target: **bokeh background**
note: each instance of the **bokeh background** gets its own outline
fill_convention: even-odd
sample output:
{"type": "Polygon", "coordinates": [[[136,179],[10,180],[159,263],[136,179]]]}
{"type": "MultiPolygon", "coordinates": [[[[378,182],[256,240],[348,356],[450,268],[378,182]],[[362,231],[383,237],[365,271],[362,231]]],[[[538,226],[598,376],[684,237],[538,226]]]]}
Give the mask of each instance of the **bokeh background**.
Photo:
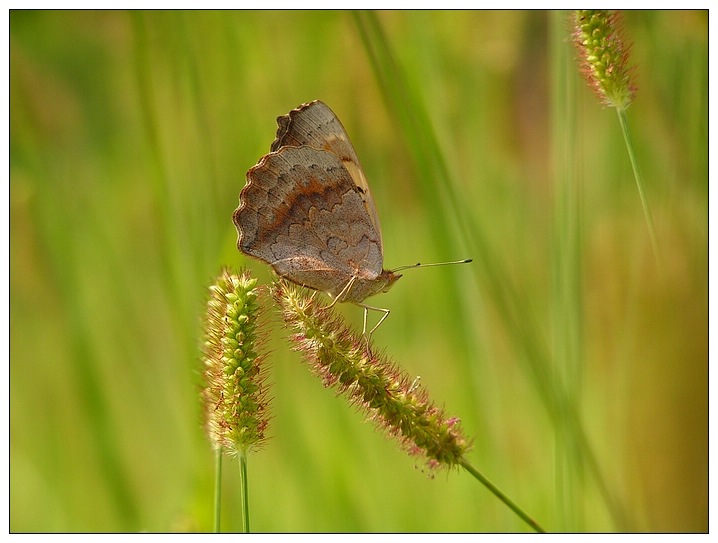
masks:
{"type": "MultiPolygon", "coordinates": [[[[10,12],[10,356],[10,528],[14,531],[208,531],[212,527],[213,454],[201,428],[199,393],[200,324],[208,286],[221,267],[249,267],[264,284],[272,279],[266,266],[238,254],[231,216],[247,170],[267,152],[274,137],[276,117],[309,100],[321,98],[337,113],[351,137],[370,182],[383,227],[386,267],[473,256],[472,265],[408,271],[392,291],[372,301],[393,311],[373,339],[410,374],[415,375],[475,441],[468,459],[548,530],[560,531],[707,531],[707,211],[707,12],[626,12],[623,19],[639,94],[627,113],[655,224],[661,257],[655,257],[615,111],[602,107],[577,73],[568,12],[452,12],[238,11],[226,12],[14,11],[10,12]]],[[[277,324],[269,340],[272,390],[271,439],[249,458],[251,529],[260,532],[524,531],[527,527],[464,471],[440,471],[432,478],[310,373],[277,324]]],[[[222,530],[240,530],[237,464],[226,461],[222,530]]],[[[361,327],[361,309],[349,306],[340,309],[355,326],[361,327]]]]}

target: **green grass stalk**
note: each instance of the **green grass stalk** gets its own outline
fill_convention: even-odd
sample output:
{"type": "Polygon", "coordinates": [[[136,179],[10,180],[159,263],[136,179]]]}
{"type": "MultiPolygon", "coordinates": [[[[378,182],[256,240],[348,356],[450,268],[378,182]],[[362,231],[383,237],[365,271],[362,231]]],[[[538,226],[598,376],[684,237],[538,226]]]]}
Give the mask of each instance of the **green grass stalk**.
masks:
{"type": "Polygon", "coordinates": [[[240,490],[242,513],[242,533],[250,533],[250,518],[248,498],[248,485],[247,462],[247,450],[243,449],[238,455],[240,472],[241,485],[240,490]]]}
{"type": "Polygon", "coordinates": [[[635,152],[626,115],[626,108],[616,108],[617,114],[632,167],[645,219],[649,233],[654,255],[659,266],[661,262],[660,252],[653,221],[644,186],[643,180],[635,152]]]}
{"type": "Polygon", "coordinates": [[[221,485],[222,463],[223,454],[221,446],[215,450],[215,481],[214,504],[214,508],[213,529],[214,533],[220,533],[221,513],[221,485]]]}
{"type": "Polygon", "coordinates": [[[475,468],[463,457],[459,463],[464,469],[480,482],[515,513],[535,531],[538,533],[545,533],[544,529],[518,506],[495,485],[479,471],[475,468]]]}
{"type": "MultiPolygon", "coordinates": [[[[211,288],[205,318],[203,359],[204,367],[203,377],[205,384],[201,396],[204,408],[206,434],[218,455],[225,453],[239,457],[241,483],[242,525],[244,533],[249,533],[249,520],[247,470],[247,452],[264,441],[268,421],[267,412],[268,406],[266,376],[266,369],[263,365],[265,357],[260,353],[263,335],[260,324],[261,307],[258,298],[260,291],[255,280],[247,271],[238,276],[225,269],[219,274],[211,288]]],[[[215,478],[215,530],[219,531],[219,489],[221,485],[221,459],[217,458],[215,478]]]]}
{"type": "Polygon", "coordinates": [[[581,63],[581,70],[588,84],[595,92],[603,104],[616,109],[631,163],[656,260],[660,263],[659,248],[649,206],[629,130],[625,111],[635,98],[637,88],[633,83],[633,68],[629,64],[630,45],[624,37],[620,12],[608,10],[577,10],[574,15],[574,27],[573,38],[578,51],[581,63]]]}

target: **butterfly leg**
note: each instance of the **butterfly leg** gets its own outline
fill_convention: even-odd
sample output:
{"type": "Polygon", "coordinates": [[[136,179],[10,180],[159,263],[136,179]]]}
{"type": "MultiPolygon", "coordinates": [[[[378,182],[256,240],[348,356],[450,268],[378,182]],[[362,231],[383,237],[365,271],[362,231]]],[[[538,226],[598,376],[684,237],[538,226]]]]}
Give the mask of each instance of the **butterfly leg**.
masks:
{"type": "Polygon", "coordinates": [[[364,304],[357,304],[364,308],[363,329],[362,335],[369,339],[372,335],[389,315],[391,311],[388,309],[371,306],[364,304]],[[383,314],[376,325],[372,328],[368,334],[366,333],[367,325],[368,310],[372,310],[382,312],[383,314]]]}
{"type": "Polygon", "coordinates": [[[351,278],[329,305],[327,308],[333,307],[337,302],[341,302],[350,290],[357,278],[357,275],[351,277],[351,278]]]}

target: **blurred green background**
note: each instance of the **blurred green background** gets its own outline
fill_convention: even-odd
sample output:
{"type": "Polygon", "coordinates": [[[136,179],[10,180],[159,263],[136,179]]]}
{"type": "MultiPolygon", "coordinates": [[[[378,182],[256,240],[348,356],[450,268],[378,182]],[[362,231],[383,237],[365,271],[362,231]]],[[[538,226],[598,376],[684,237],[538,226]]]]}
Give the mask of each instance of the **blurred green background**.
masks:
{"type": "MultiPolygon", "coordinates": [[[[207,531],[212,527],[213,455],[202,431],[199,398],[200,322],[208,286],[222,265],[251,268],[264,284],[271,279],[267,266],[239,255],[231,217],[248,168],[267,152],[274,137],[276,117],[311,99],[323,99],[343,121],[366,172],[382,220],[386,267],[473,256],[473,265],[408,271],[392,291],[372,301],[393,311],[373,339],[410,374],[416,376],[475,441],[469,460],[549,531],[707,531],[707,178],[707,12],[627,12],[623,20],[639,93],[627,113],[663,256],[657,265],[615,111],[603,108],[576,73],[567,12],[234,12],[14,11],[10,12],[10,272],[10,529],[16,531],[207,531]]],[[[269,441],[249,458],[252,531],[520,531],[528,528],[464,471],[439,471],[433,479],[311,374],[288,345],[278,320],[270,346],[272,411],[269,441]]],[[[225,462],[222,530],[240,530],[237,464],[225,462]]],[[[343,305],[342,314],[361,327],[361,309],[343,305]]]]}

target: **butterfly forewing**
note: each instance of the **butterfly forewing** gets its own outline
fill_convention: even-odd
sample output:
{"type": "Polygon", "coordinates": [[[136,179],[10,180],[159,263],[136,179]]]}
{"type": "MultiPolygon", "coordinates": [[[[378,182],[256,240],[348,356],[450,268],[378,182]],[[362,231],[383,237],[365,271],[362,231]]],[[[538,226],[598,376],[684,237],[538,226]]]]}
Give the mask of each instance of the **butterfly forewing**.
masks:
{"type": "Polygon", "coordinates": [[[329,107],[317,100],[302,105],[277,119],[278,127],[276,138],[271,146],[271,151],[276,151],[286,146],[306,146],[331,152],[339,158],[352,178],[354,184],[359,187],[363,205],[367,212],[375,230],[378,234],[380,247],[382,246],[381,231],[378,216],[368,184],[361,165],[347,134],[339,120],[329,107]]]}

